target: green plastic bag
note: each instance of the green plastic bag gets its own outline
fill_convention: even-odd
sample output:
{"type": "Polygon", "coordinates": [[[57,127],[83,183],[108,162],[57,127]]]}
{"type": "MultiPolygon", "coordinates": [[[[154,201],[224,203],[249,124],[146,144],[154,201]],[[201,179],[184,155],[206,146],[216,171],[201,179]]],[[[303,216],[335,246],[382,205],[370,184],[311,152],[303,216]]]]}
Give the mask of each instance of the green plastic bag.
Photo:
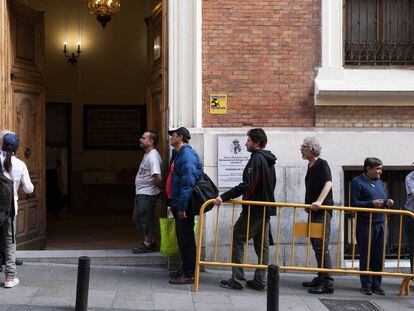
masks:
{"type": "MultiPolygon", "coordinates": [[[[160,225],[160,229],[161,241],[160,251],[163,256],[167,257],[172,256],[176,256],[180,254],[176,235],[175,224],[175,218],[159,218],[160,225]]],[[[194,220],[194,230],[196,236],[197,234],[198,227],[197,224],[197,220],[194,220]]]]}
{"type": "Polygon", "coordinates": [[[176,235],[175,224],[175,218],[160,218],[160,228],[161,242],[160,251],[162,255],[166,257],[179,255],[179,249],[176,235]]]}

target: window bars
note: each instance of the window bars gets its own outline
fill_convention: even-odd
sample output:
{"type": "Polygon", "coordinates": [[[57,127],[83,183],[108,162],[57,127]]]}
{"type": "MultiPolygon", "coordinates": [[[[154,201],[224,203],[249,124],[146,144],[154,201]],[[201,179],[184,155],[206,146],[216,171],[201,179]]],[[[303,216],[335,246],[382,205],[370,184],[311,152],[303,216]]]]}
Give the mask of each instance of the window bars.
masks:
{"type": "Polygon", "coordinates": [[[344,31],[345,65],[368,65],[372,66],[379,65],[383,66],[396,65],[414,65],[414,1],[410,0],[345,0],[344,31]]]}

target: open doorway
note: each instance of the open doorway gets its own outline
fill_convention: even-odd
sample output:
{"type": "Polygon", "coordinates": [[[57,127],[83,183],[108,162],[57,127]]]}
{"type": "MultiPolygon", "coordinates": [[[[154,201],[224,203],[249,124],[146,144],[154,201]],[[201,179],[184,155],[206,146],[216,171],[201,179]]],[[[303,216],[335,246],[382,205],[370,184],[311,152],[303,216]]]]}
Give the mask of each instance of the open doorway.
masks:
{"type": "MultiPolygon", "coordinates": [[[[86,0],[12,0],[39,12],[44,12],[44,97],[39,97],[39,106],[47,102],[44,111],[46,118],[36,124],[39,131],[46,133],[42,142],[31,147],[32,154],[37,154],[36,148],[47,151],[38,161],[45,166],[40,168],[44,175],[44,182],[38,179],[47,189],[36,194],[43,203],[36,212],[41,222],[46,224],[42,237],[47,243],[32,247],[27,243],[25,248],[70,249],[110,249],[135,247],[140,237],[132,221],[132,213],[134,202],[134,178],[143,154],[138,148],[138,139],[146,128],[157,131],[160,137],[159,151],[164,156],[168,156],[166,113],[167,109],[166,41],[166,15],[161,13],[166,9],[166,0],[123,0],[120,13],[114,16],[104,29],[88,11],[86,0]],[[69,56],[73,53],[76,61],[70,62],[61,50],[67,50],[69,56]],[[81,52],[76,56],[78,45],[81,52]]],[[[163,214],[162,205],[158,204],[157,215],[163,214]]],[[[19,233],[18,240],[25,241],[23,233],[19,233]]],[[[28,239],[36,238],[32,232],[28,239]]],[[[39,23],[39,29],[43,29],[43,25],[39,23]]]]}

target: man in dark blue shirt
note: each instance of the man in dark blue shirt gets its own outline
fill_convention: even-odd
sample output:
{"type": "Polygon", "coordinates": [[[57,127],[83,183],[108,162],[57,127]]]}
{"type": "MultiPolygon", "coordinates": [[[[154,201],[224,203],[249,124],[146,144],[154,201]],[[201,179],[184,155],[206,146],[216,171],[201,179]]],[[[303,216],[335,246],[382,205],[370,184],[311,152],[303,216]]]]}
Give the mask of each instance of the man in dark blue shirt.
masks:
{"type": "MultiPolygon", "coordinates": [[[[360,257],[360,271],[381,271],[382,267],[385,213],[372,213],[372,219],[369,213],[357,213],[357,223],[356,234],[360,257]],[[369,243],[371,243],[370,258],[370,267],[367,267],[368,247],[369,243]],[[369,227],[371,221],[371,242],[369,240],[369,227]]],[[[382,172],[382,160],[370,157],[365,159],[364,164],[364,173],[352,179],[351,186],[351,206],[358,207],[383,209],[393,206],[394,201],[388,198],[383,182],[379,179],[382,172]]],[[[360,275],[361,285],[361,293],[367,295],[374,293],[380,295],[385,295],[384,291],[381,287],[381,276],[360,275]]]]}

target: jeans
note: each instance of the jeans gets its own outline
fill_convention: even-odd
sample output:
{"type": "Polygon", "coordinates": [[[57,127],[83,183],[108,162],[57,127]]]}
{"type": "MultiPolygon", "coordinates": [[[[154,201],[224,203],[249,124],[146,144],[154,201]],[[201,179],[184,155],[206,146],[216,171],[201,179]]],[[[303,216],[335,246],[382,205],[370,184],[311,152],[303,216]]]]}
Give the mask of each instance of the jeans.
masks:
{"type": "Polygon", "coordinates": [[[186,210],[187,216],[186,218],[180,219],[177,212],[173,212],[174,217],[175,219],[177,240],[180,251],[182,261],[182,265],[181,269],[186,277],[193,277],[195,271],[196,251],[196,247],[194,231],[194,216],[190,209],[186,210]]]}
{"type": "MultiPolygon", "coordinates": [[[[247,231],[247,214],[242,213],[234,225],[233,236],[232,263],[243,263],[247,231]]],[[[250,217],[249,240],[253,238],[255,252],[258,258],[258,263],[260,263],[262,236],[262,227],[263,217],[250,217]]],[[[269,216],[265,220],[265,228],[263,248],[263,256],[262,265],[268,265],[269,259],[269,216]]],[[[243,268],[233,267],[232,270],[232,279],[244,287],[246,280],[243,268]]],[[[256,269],[255,271],[254,278],[255,282],[264,287],[267,283],[266,276],[266,270],[262,269],[256,269]]]]}
{"type": "Polygon", "coordinates": [[[15,219],[13,223],[10,217],[0,228],[0,245],[4,256],[5,262],[5,274],[6,278],[11,277],[16,277],[16,272],[15,257],[16,247],[15,242],[12,237],[12,227],[15,233],[15,219]]]}
{"type": "MultiPolygon", "coordinates": [[[[329,248],[330,237],[331,225],[331,216],[329,212],[326,212],[325,242],[324,250],[323,247],[323,239],[317,238],[311,238],[312,247],[314,251],[318,266],[318,268],[323,268],[332,269],[332,262],[330,253],[329,248]],[[323,267],[322,266],[322,253],[324,258],[323,267]]],[[[318,272],[319,282],[324,285],[333,286],[333,279],[329,273],[318,272]]],[[[312,213],[311,221],[314,223],[325,223],[325,213],[320,213],[318,214],[312,213]]]]}
{"type": "MultiPolygon", "coordinates": [[[[373,223],[371,227],[371,238],[370,265],[368,268],[369,271],[381,271],[382,269],[383,248],[384,234],[384,224],[382,223],[375,224],[373,223]]],[[[359,249],[360,261],[360,270],[363,271],[367,270],[368,249],[369,223],[357,222],[356,235],[359,249]]],[[[360,275],[361,286],[364,288],[377,289],[381,288],[382,276],[360,275]]]]}
{"type": "Polygon", "coordinates": [[[133,214],[133,220],[138,230],[142,232],[145,235],[153,237],[154,235],[154,213],[155,205],[158,195],[151,195],[137,194],[135,198],[135,204],[133,214]]]}

